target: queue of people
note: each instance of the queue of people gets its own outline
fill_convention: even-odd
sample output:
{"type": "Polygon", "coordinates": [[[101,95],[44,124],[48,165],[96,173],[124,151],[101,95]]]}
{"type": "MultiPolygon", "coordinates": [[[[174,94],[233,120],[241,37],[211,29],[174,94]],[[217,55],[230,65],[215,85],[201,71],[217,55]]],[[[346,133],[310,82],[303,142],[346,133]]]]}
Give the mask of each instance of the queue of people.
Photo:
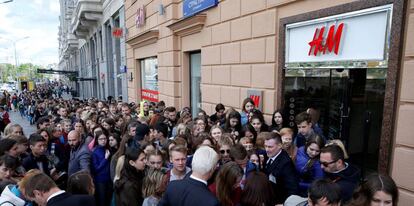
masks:
{"type": "Polygon", "coordinates": [[[107,101],[92,99],[87,100],[52,98],[54,90],[53,85],[45,85],[37,89],[20,95],[22,102],[29,102],[23,113],[31,118],[27,120],[35,123],[38,131],[32,134],[24,134],[21,125],[11,123],[6,126],[0,142],[0,205],[91,205],[114,206],[191,205],[208,206],[218,205],[229,206],[308,205],[398,205],[398,190],[393,180],[387,175],[373,174],[365,178],[361,177],[359,168],[347,162],[347,152],[339,140],[327,140],[313,115],[316,110],[312,108],[297,115],[295,120],[297,127],[293,128],[287,127],[282,110],[275,110],[270,126],[266,124],[263,113],[256,108],[252,99],[246,98],[243,103],[241,112],[218,103],[215,108],[216,113],[209,115],[201,109],[195,118],[191,114],[191,108],[186,107],[179,110],[162,102],[155,103],[143,101],[138,104],[111,99],[107,101]]]}

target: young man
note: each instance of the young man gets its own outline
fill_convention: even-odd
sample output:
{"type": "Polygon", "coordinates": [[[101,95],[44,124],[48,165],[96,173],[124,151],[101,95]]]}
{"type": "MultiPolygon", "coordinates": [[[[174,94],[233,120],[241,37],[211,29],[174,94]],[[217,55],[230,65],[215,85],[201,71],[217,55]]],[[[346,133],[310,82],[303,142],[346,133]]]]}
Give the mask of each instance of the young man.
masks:
{"type": "Polygon", "coordinates": [[[287,197],[294,194],[298,194],[298,190],[299,182],[294,165],[287,152],[282,149],[282,141],[280,135],[272,132],[263,132],[260,134],[265,136],[265,147],[266,153],[268,158],[265,165],[265,172],[268,176],[274,190],[275,194],[275,204],[281,204],[285,201],[287,197]]]}
{"type": "Polygon", "coordinates": [[[296,195],[292,195],[285,201],[284,206],[341,206],[341,191],[340,187],[331,181],[326,179],[320,179],[314,181],[309,188],[308,197],[304,198],[296,195]]]}
{"type": "Polygon", "coordinates": [[[167,143],[168,137],[168,125],[167,125],[164,123],[158,123],[154,126],[153,130],[153,134],[155,139],[156,146],[157,144],[158,149],[161,149],[163,145],[164,145],[167,143]]]}
{"type": "Polygon", "coordinates": [[[168,183],[169,182],[176,180],[182,180],[191,170],[190,168],[186,166],[187,156],[187,148],[182,145],[177,145],[173,147],[172,147],[170,151],[170,161],[173,165],[173,168],[170,170],[165,174],[165,179],[168,183]]]}
{"type": "Polygon", "coordinates": [[[24,182],[20,186],[24,191],[26,198],[37,203],[38,205],[57,206],[63,206],[84,205],[93,206],[95,205],[95,201],[93,196],[85,195],[72,195],[58,188],[58,187],[52,179],[43,173],[39,173],[31,176],[24,182]]]}
{"type": "Polygon", "coordinates": [[[360,170],[356,167],[345,162],[344,159],[344,153],[342,149],[337,145],[329,145],[322,148],[320,155],[320,161],[321,167],[324,171],[327,178],[331,179],[334,183],[338,184],[341,189],[342,202],[345,203],[351,199],[353,191],[358,185],[360,178],[360,170]]]}
{"type": "Polygon", "coordinates": [[[164,111],[164,116],[166,119],[166,123],[168,126],[168,134],[167,138],[172,137],[172,133],[173,129],[175,126],[177,122],[177,112],[175,107],[167,107],[164,111]]]}
{"type": "Polygon", "coordinates": [[[239,165],[243,170],[244,171],[241,183],[242,188],[244,187],[247,176],[253,171],[258,171],[258,169],[254,163],[250,162],[249,158],[248,160],[248,155],[247,151],[243,145],[241,144],[235,144],[237,145],[233,145],[230,149],[230,155],[231,159],[239,165]]]}
{"type": "Polygon", "coordinates": [[[220,103],[216,105],[215,109],[216,113],[210,116],[210,120],[215,124],[224,125],[225,123],[225,116],[224,111],[225,113],[225,108],[223,104],[220,103]]]}
{"type": "Polygon", "coordinates": [[[299,148],[305,145],[306,141],[313,135],[315,135],[315,133],[313,129],[312,130],[312,125],[311,118],[309,114],[305,112],[303,112],[295,116],[295,123],[297,124],[298,132],[295,138],[295,143],[298,148],[299,148]]]}
{"type": "Polygon", "coordinates": [[[39,134],[35,133],[31,135],[30,136],[29,140],[30,148],[31,152],[30,155],[23,159],[23,160],[22,164],[26,171],[28,171],[32,169],[38,169],[48,175],[50,175],[49,164],[49,163],[48,159],[46,155],[47,147],[47,141],[39,134]]]}

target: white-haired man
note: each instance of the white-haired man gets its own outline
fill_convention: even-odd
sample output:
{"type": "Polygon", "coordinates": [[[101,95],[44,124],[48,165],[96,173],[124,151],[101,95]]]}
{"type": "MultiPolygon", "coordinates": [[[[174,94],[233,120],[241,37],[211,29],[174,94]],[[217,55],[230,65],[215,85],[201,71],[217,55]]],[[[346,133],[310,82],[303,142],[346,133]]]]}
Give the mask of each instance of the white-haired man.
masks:
{"type": "Polygon", "coordinates": [[[170,182],[164,195],[160,201],[158,205],[161,206],[173,205],[188,206],[216,206],[221,205],[217,199],[209,190],[207,186],[207,181],[212,175],[215,171],[219,156],[215,150],[207,146],[203,146],[197,149],[193,157],[192,164],[192,173],[190,177],[182,180],[174,181],[170,182]]]}

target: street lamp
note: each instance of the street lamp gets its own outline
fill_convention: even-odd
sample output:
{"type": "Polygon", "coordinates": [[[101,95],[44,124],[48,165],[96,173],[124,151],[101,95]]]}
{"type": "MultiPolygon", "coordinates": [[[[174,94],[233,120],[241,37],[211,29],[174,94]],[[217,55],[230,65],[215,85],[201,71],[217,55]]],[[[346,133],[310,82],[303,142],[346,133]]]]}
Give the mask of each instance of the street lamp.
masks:
{"type": "Polygon", "coordinates": [[[13,0],[8,0],[0,2],[0,4],[4,4],[13,2],[13,0]]]}
{"type": "MultiPolygon", "coordinates": [[[[28,36],[15,40],[10,39],[6,38],[3,38],[3,39],[11,41],[13,43],[14,53],[15,63],[15,67],[16,77],[17,75],[17,68],[18,64],[17,59],[17,53],[16,44],[17,42],[22,40],[27,39],[30,37],[28,36]]],[[[2,38],[1,36],[0,38],[2,38]]]]}

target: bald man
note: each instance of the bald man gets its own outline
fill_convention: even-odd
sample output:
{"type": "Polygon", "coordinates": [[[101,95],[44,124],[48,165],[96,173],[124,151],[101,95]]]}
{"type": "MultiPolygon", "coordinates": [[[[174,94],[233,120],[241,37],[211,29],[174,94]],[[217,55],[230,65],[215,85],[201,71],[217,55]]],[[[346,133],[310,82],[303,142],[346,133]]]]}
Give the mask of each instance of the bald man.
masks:
{"type": "Polygon", "coordinates": [[[70,176],[75,173],[83,170],[90,171],[91,154],[86,144],[81,140],[81,136],[78,132],[73,130],[73,131],[69,132],[68,137],[68,143],[71,147],[69,163],[68,168],[68,176],[70,176]]]}

